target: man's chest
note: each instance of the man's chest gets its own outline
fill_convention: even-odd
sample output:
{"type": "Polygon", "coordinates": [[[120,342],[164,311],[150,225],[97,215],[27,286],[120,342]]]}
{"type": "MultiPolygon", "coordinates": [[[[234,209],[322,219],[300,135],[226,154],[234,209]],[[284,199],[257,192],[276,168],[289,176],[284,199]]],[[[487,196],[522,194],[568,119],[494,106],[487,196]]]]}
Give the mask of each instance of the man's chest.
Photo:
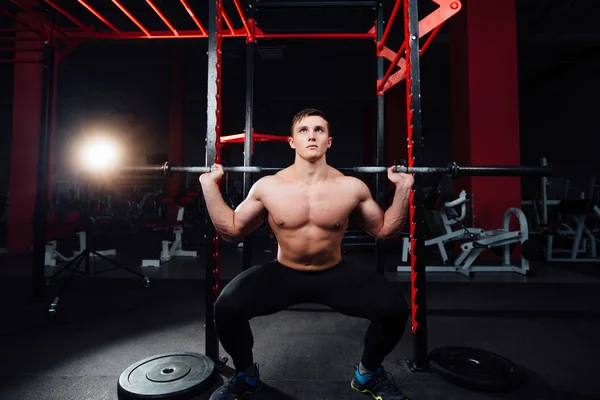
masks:
{"type": "Polygon", "coordinates": [[[342,185],[333,185],[321,185],[317,187],[298,187],[294,185],[281,185],[262,200],[269,213],[273,223],[280,227],[295,228],[310,224],[314,224],[327,229],[336,229],[345,224],[349,215],[357,206],[356,195],[342,185]]]}

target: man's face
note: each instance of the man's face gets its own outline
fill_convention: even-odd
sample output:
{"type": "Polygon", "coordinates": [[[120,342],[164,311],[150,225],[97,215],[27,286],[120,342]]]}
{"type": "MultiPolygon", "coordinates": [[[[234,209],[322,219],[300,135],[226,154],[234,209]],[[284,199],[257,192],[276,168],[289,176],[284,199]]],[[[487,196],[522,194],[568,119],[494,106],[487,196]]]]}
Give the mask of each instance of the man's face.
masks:
{"type": "Polygon", "coordinates": [[[321,116],[307,116],[296,123],[293,129],[293,135],[289,140],[290,146],[295,149],[297,154],[304,159],[310,161],[315,161],[319,159],[326,153],[327,149],[331,147],[332,139],[329,135],[328,128],[328,123],[321,116]]]}

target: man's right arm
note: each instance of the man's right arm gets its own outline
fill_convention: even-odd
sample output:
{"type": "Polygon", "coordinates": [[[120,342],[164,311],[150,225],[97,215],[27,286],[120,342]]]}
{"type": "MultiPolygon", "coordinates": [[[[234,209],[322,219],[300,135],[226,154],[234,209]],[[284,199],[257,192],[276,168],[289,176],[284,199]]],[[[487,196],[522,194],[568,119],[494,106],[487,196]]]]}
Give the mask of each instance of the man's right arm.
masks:
{"type": "Polygon", "coordinates": [[[207,180],[205,182],[201,181],[202,190],[210,217],[217,232],[221,235],[224,240],[230,241],[239,240],[259,227],[263,223],[266,216],[266,210],[260,199],[261,188],[264,184],[262,179],[254,184],[244,201],[233,211],[224,201],[216,182],[207,180]]]}

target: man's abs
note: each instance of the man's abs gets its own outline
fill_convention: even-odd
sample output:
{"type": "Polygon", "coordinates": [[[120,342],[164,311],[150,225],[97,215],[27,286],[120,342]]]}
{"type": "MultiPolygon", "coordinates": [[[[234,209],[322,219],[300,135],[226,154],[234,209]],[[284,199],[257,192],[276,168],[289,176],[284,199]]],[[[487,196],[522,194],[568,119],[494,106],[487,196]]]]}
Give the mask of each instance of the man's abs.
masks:
{"type": "Polygon", "coordinates": [[[277,259],[280,263],[293,269],[309,271],[314,270],[323,270],[334,266],[341,261],[341,242],[345,231],[337,232],[326,231],[312,226],[306,226],[299,229],[282,230],[277,228],[273,229],[278,241],[278,252],[277,259]]]}

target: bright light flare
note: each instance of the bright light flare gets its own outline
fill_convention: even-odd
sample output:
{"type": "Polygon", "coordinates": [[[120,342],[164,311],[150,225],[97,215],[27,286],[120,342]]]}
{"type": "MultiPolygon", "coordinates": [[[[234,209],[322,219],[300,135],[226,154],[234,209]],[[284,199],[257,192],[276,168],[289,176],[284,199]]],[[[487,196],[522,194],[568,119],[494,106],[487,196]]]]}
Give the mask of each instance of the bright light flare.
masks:
{"type": "Polygon", "coordinates": [[[83,145],[81,156],[82,166],[86,169],[99,172],[107,171],[115,167],[119,161],[120,155],[119,146],[114,142],[105,138],[91,140],[83,145]]]}

